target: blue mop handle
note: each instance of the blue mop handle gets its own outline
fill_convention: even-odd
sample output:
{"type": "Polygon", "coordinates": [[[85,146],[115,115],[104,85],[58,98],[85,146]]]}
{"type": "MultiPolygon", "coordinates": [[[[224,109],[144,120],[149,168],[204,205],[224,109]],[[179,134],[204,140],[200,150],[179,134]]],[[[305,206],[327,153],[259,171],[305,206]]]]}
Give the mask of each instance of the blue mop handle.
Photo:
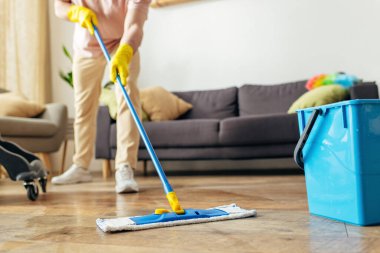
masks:
{"type": "MultiPolygon", "coordinates": [[[[166,194],[173,192],[173,190],[165,174],[156,154],[154,150],[146,132],[132,103],[130,98],[126,90],[121,81],[119,74],[117,76],[117,82],[122,91],[125,98],[127,104],[132,114],[134,120],[137,126],[141,136],[149,153],[154,165],[157,172],[163,185],[166,194]]],[[[110,62],[111,58],[106,47],[105,46],[97,27],[93,25],[94,29],[94,33],[97,40],[100,45],[103,52],[108,62],[110,62]]]]}

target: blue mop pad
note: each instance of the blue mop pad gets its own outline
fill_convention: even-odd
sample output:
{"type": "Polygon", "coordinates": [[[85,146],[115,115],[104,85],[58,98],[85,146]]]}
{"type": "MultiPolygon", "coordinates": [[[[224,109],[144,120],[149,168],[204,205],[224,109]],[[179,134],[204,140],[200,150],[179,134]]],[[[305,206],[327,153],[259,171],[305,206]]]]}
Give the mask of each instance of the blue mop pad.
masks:
{"type": "Polygon", "coordinates": [[[231,205],[221,206],[208,209],[185,209],[185,214],[177,214],[174,212],[159,214],[152,214],[143,216],[139,216],[118,218],[112,218],[106,219],[100,218],[96,220],[97,225],[102,231],[107,232],[128,231],[132,231],[164,227],[192,224],[235,219],[250,217],[257,215],[255,210],[246,210],[239,207],[232,203],[231,205]]]}
{"type": "MultiPolygon", "coordinates": [[[[138,230],[161,227],[165,227],[198,223],[235,219],[248,217],[256,215],[256,211],[242,209],[234,204],[203,210],[199,209],[185,209],[181,208],[177,197],[171,186],[157,157],[139,117],[125,88],[122,83],[119,75],[117,75],[117,83],[121,90],[144,143],[151,158],[163,186],[165,193],[170,205],[171,210],[160,209],[156,209],[155,214],[140,216],[120,218],[102,219],[97,219],[96,223],[99,228],[105,232],[121,231],[128,230],[138,230]]],[[[96,26],[94,24],[94,34],[108,62],[111,60],[110,56],[107,50],[96,26]]],[[[121,131],[123,129],[117,129],[121,131]]]]}

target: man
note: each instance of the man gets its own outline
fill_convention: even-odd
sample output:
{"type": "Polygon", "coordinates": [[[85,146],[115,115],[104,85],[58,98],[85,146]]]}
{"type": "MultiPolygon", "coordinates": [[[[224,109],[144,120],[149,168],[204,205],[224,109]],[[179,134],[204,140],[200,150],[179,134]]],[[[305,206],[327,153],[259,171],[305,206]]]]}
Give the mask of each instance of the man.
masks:
{"type": "MultiPolygon", "coordinates": [[[[95,38],[92,23],[97,26],[109,51],[114,53],[110,65],[110,79],[115,82],[118,73],[139,115],[141,115],[137,82],[140,66],[138,49],[141,43],[143,35],[143,27],[147,17],[150,0],[55,0],[55,11],[57,16],[76,23],[74,35],[74,49],[73,72],[75,107],[75,120],[74,125],[75,139],[75,152],[72,166],[63,174],[52,179],[52,184],[69,184],[92,181],[92,177],[88,170],[92,158],[95,138],[96,118],[103,74],[107,63],[95,38]]],[[[117,151],[115,160],[116,168],[115,178],[116,182],[116,193],[133,192],[138,192],[138,186],[134,179],[133,170],[137,165],[137,155],[140,135],[129,110],[125,102],[120,88],[116,85],[116,95],[118,104],[117,127],[117,151]]]]}

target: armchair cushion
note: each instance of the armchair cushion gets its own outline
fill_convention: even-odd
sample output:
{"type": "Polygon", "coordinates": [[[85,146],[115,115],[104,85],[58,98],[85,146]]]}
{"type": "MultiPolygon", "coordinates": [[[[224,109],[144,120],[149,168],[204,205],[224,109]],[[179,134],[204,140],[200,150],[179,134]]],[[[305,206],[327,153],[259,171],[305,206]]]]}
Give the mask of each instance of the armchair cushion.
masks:
{"type": "Polygon", "coordinates": [[[36,118],[31,118],[9,117],[0,117],[0,132],[3,136],[16,137],[49,137],[54,135],[57,131],[57,127],[50,121],[44,119],[36,118]]]}

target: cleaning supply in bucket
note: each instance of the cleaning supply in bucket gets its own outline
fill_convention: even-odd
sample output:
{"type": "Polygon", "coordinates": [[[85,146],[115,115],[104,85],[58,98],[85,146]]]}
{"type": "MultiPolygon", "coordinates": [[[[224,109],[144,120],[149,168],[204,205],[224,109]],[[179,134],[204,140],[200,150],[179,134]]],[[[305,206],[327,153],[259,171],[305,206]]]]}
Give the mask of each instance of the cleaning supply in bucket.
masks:
{"type": "MultiPolygon", "coordinates": [[[[107,232],[134,230],[139,230],[152,228],[173,226],[224,220],[243,218],[254,216],[256,215],[256,210],[246,210],[239,207],[234,204],[207,209],[183,209],[180,204],[176,194],[172,188],[157,157],[143,126],[133,105],[123,84],[119,75],[117,75],[116,79],[135,122],[140,134],[154,165],[162,184],[171,208],[171,210],[163,209],[156,209],[155,213],[143,216],[138,216],[121,218],[97,219],[96,224],[102,231],[107,232]]],[[[107,49],[104,44],[97,27],[94,24],[94,34],[108,62],[110,62],[111,59],[107,49]]]]}
{"type": "Polygon", "coordinates": [[[380,143],[380,99],[364,99],[346,101],[297,111],[298,116],[299,130],[302,135],[294,152],[295,160],[299,166],[305,170],[305,177],[309,210],[311,214],[317,215],[357,225],[367,225],[380,224],[380,157],[379,153],[380,143]]]}
{"type": "Polygon", "coordinates": [[[361,80],[355,76],[340,72],[341,73],[327,74],[320,74],[313,77],[308,80],[305,86],[307,90],[311,90],[320,87],[328,85],[340,85],[345,88],[348,88],[361,82],[361,80]]]}

